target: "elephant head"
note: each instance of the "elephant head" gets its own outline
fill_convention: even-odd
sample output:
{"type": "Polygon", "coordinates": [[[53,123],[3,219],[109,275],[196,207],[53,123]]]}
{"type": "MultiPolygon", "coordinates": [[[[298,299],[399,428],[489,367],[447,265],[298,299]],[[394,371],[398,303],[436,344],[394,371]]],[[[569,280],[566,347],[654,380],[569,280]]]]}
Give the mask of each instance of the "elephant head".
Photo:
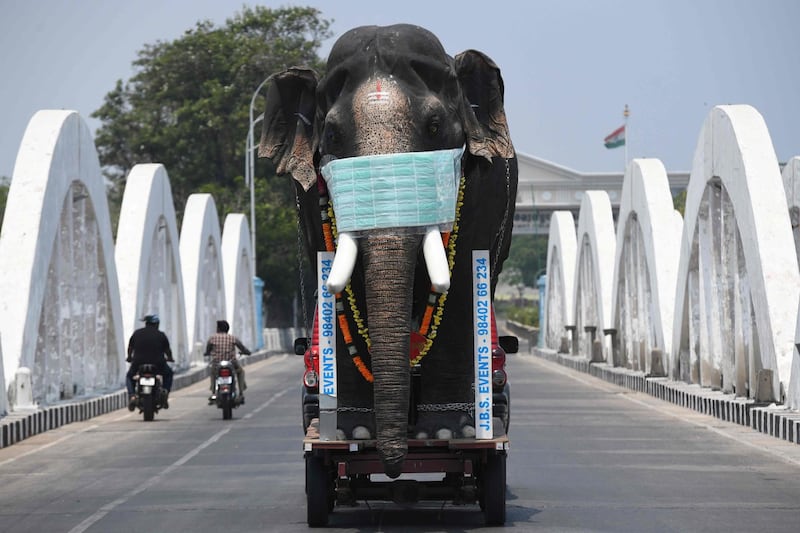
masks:
{"type": "Polygon", "coordinates": [[[355,267],[366,309],[374,387],[374,408],[377,446],[387,474],[395,478],[400,473],[407,448],[409,397],[409,343],[416,287],[435,287],[440,293],[449,289],[450,273],[439,231],[453,223],[456,200],[432,201],[427,192],[411,199],[386,201],[417,186],[434,196],[453,196],[462,166],[489,175],[493,159],[515,157],[503,109],[503,86],[498,67],[481,52],[467,51],[454,58],[447,55],[438,39],[426,29],[411,25],[357,27],[341,36],[330,51],[325,76],[318,81],[314,71],[295,67],[272,76],[267,84],[266,105],[259,155],[271,159],[278,174],[290,173],[297,182],[306,235],[311,253],[322,248],[317,181],[321,174],[327,183],[340,231],[336,257],[328,285],[335,293],[343,289],[355,267]],[[388,211],[366,212],[356,209],[367,203],[390,204],[388,211]],[[428,170],[415,174],[406,172],[415,164],[428,170]],[[345,208],[354,210],[347,222],[343,221],[345,208]],[[443,193],[440,187],[449,180],[451,189],[443,193]],[[427,263],[427,269],[417,269],[418,260],[427,263]]]}

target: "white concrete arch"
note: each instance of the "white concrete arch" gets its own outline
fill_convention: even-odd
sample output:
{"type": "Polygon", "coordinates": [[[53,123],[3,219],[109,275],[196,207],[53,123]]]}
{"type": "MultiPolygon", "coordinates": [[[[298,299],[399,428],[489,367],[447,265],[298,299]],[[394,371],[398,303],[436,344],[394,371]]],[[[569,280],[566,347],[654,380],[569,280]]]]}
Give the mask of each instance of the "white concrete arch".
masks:
{"type": "Polygon", "coordinates": [[[231,328],[231,333],[238,337],[251,351],[256,345],[256,334],[255,325],[256,321],[255,298],[253,280],[251,242],[247,219],[244,214],[228,214],[225,219],[222,236],[222,258],[226,299],[227,319],[231,328]]]}
{"type": "Polygon", "coordinates": [[[0,332],[0,417],[4,416],[8,412],[7,391],[5,380],[3,360],[2,343],[2,332],[0,332]]]}
{"type": "Polygon", "coordinates": [[[573,315],[580,354],[591,356],[592,338],[586,327],[594,327],[596,338],[605,339],[603,330],[611,327],[611,288],[616,244],[614,224],[609,196],[606,191],[586,191],[581,202],[576,239],[576,248],[577,259],[575,271],[573,310],[573,315]]]}
{"type": "MultiPolygon", "coordinates": [[[[763,368],[773,372],[773,390],[778,401],[781,387],[789,391],[800,285],[800,279],[785,194],[774,149],[762,116],[749,105],[731,105],[712,108],[704,123],[696,148],[687,194],[676,291],[675,322],[673,334],[672,375],[678,378],[754,398],[758,374],[763,368]]],[[[786,398],[790,404],[797,405],[798,398],[786,398]]]]}
{"type": "Polygon", "coordinates": [[[672,198],[666,171],[659,159],[633,159],[625,172],[617,229],[612,291],[611,322],[617,333],[617,348],[614,354],[614,364],[651,374],[651,353],[655,347],[661,350],[660,369],[668,368],[665,358],[671,352],[674,296],[681,232],[676,231],[672,198]]]}
{"type": "MultiPolygon", "coordinates": [[[[782,172],[782,178],[787,198],[790,219],[795,246],[795,252],[800,266],[800,156],[793,156],[786,164],[782,172]]],[[[787,395],[787,403],[794,409],[800,408],[800,353],[796,348],[800,341],[800,309],[799,307],[795,335],[795,348],[792,359],[791,378],[787,395]]]]}
{"type": "Polygon", "coordinates": [[[3,326],[3,363],[6,385],[10,383],[19,367],[31,368],[33,398],[40,404],[121,385],[123,376],[123,334],[117,274],[113,255],[114,249],[104,181],[90,130],[76,111],[44,110],[33,115],[23,136],[13,173],[0,239],[0,321],[3,326]]]}
{"type": "Polygon", "coordinates": [[[543,330],[545,346],[556,350],[569,351],[568,344],[564,345],[569,338],[565,327],[573,325],[573,311],[572,307],[574,290],[574,275],[576,260],[576,229],[574,219],[570,211],[555,211],[551,217],[549,232],[546,268],[547,276],[545,291],[544,321],[543,330]]]}
{"type": "Polygon", "coordinates": [[[800,410],[800,351],[797,350],[800,343],[800,307],[798,307],[797,320],[795,325],[794,342],[794,349],[793,349],[789,382],[786,394],[786,406],[795,410],[800,410]]]}
{"type": "Polygon", "coordinates": [[[174,356],[179,366],[187,366],[191,349],[188,343],[186,320],[186,309],[179,249],[179,236],[169,177],[163,164],[139,164],[132,168],[127,178],[118,224],[115,256],[119,279],[125,340],[129,339],[134,330],[142,326],[140,320],[143,315],[157,313],[161,319],[160,327],[168,336],[174,356]]]}
{"type": "Polygon", "coordinates": [[[782,178],[787,200],[796,253],[798,258],[798,263],[800,266],[800,156],[793,156],[786,164],[782,173],[782,178]]]}
{"type": "MultiPolygon", "coordinates": [[[[211,194],[191,194],[186,201],[180,237],[180,256],[185,294],[187,327],[189,343],[193,346],[197,343],[204,343],[216,330],[216,321],[226,316],[225,288],[223,281],[220,229],[216,205],[211,194]]],[[[202,358],[192,362],[202,362],[202,358]]]]}

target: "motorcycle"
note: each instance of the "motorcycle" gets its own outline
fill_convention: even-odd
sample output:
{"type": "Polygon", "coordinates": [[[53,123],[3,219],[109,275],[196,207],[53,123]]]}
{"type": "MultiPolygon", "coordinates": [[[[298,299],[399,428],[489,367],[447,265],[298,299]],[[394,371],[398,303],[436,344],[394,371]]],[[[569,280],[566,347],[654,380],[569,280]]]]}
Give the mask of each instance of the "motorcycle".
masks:
{"type": "Polygon", "coordinates": [[[216,406],[223,410],[223,419],[227,420],[232,418],[232,410],[240,405],[244,403],[243,398],[238,391],[235,368],[233,362],[226,360],[221,360],[216,365],[215,389],[214,393],[216,406]]]}
{"type": "Polygon", "coordinates": [[[143,415],[144,421],[152,421],[156,412],[160,409],[166,407],[166,392],[163,388],[162,383],[162,377],[157,374],[157,369],[156,365],[148,364],[142,364],[139,368],[137,374],[133,376],[136,390],[136,401],[135,405],[143,415]]]}

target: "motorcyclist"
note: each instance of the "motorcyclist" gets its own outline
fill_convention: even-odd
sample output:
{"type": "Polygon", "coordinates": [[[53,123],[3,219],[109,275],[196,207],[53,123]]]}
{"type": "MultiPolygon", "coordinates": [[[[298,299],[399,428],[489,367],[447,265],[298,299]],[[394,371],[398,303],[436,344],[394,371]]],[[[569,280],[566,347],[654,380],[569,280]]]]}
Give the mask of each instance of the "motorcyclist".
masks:
{"type": "Polygon", "coordinates": [[[171,389],[173,380],[173,372],[167,362],[174,362],[168,338],[165,333],[159,330],[160,317],[156,314],[147,315],[141,319],[146,325],[134,331],[129,340],[127,351],[127,361],[131,364],[126,376],[126,383],[129,396],[128,409],[134,411],[137,401],[134,387],[133,376],[137,374],[140,365],[151,364],[157,367],[158,374],[162,375],[164,395],[162,401],[163,408],[168,410],[168,395],[171,389]]]}
{"type": "Polygon", "coordinates": [[[216,402],[215,389],[216,375],[219,361],[224,360],[232,361],[237,377],[240,401],[244,404],[244,392],[246,389],[244,370],[236,356],[237,348],[241,354],[250,355],[251,353],[238,338],[228,333],[230,327],[228,322],[220,319],[217,323],[217,332],[208,339],[204,355],[206,357],[212,357],[211,364],[212,370],[210,375],[211,381],[210,380],[211,395],[209,398],[209,403],[216,402]]]}

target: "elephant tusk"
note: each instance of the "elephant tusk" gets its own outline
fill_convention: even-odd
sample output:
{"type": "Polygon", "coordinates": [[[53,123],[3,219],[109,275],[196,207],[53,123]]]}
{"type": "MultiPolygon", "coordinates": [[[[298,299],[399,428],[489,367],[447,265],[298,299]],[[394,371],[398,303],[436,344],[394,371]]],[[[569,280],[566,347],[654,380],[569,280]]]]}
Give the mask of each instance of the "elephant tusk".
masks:
{"type": "Polygon", "coordinates": [[[448,261],[439,230],[435,227],[429,227],[426,232],[423,242],[423,254],[425,258],[427,270],[434,290],[440,293],[446,292],[450,286],[450,277],[448,261]]]}
{"type": "Polygon", "coordinates": [[[353,271],[357,256],[358,250],[357,241],[348,233],[344,232],[339,234],[337,248],[326,285],[329,291],[335,294],[341,292],[345,287],[349,281],[353,271]]]}

